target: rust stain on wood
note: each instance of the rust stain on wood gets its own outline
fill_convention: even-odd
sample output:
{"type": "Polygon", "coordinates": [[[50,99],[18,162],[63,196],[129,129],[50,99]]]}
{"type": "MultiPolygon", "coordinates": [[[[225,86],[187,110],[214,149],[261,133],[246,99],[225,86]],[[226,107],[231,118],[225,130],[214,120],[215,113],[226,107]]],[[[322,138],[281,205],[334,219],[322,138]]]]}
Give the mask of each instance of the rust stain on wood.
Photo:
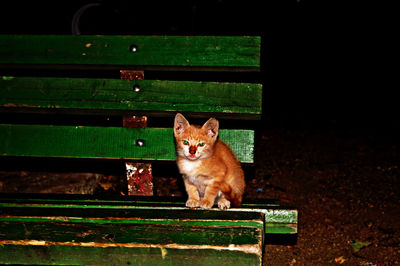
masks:
{"type": "Polygon", "coordinates": [[[130,80],[143,80],[144,78],[144,71],[132,70],[120,70],[120,75],[121,79],[130,80]]]}
{"type": "Polygon", "coordinates": [[[123,120],[123,127],[132,128],[143,128],[147,127],[147,117],[145,116],[131,116],[129,117],[124,117],[123,120]]]}

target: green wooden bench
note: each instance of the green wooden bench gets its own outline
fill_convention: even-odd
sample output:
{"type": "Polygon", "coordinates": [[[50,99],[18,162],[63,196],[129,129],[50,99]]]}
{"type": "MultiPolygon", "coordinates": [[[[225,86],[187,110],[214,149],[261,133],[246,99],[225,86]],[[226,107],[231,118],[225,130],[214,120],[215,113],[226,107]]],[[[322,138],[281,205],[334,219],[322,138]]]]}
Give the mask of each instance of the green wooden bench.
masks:
{"type": "MultiPolygon", "coordinates": [[[[155,160],[172,161],[176,158],[172,127],[172,119],[176,112],[182,112],[189,117],[243,120],[256,120],[261,118],[262,86],[255,83],[188,80],[189,73],[198,73],[203,77],[217,73],[246,73],[260,70],[260,37],[110,36],[32,36],[0,35],[0,112],[4,114],[29,114],[30,119],[46,115],[56,117],[66,114],[74,116],[120,116],[124,126],[81,125],[48,124],[31,120],[27,123],[0,123],[0,155],[15,158],[66,158],[126,160],[130,196],[112,199],[100,199],[87,196],[19,195],[0,195],[0,263],[33,264],[184,264],[196,262],[213,265],[241,264],[258,265],[262,263],[263,243],[268,234],[297,234],[297,209],[280,207],[277,200],[244,200],[242,207],[223,211],[217,209],[205,210],[191,210],[184,207],[185,199],[152,197],[152,178],[150,162],[155,160]],[[168,128],[146,127],[146,121],[157,117],[170,118],[171,124],[168,128]],[[121,72],[121,78],[90,78],[94,72],[117,72],[121,72]],[[163,74],[171,79],[144,79],[144,71],[155,76],[163,74]],[[146,162],[141,171],[137,171],[139,161],[146,162]]],[[[219,136],[230,145],[242,163],[253,164],[254,131],[247,129],[224,129],[219,136]]]]}

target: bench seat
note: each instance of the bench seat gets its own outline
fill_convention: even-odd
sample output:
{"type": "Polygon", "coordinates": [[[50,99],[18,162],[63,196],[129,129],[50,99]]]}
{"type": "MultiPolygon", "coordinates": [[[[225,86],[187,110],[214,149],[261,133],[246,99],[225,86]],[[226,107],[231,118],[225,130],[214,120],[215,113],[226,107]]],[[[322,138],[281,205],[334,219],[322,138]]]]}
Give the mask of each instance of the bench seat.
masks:
{"type": "Polygon", "coordinates": [[[297,230],[297,211],[278,207],[275,201],[261,203],[256,201],[244,202],[242,208],[233,208],[227,211],[221,211],[217,209],[205,210],[191,210],[184,207],[184,203],[177,198],[169,197],[160,198],[154,197],[133,197],[121,199],[98,200],[82,196],[71,197],[34,195],[18,198],[14,195],[2,195],[0,202],[0,231],[8,233],[0,235],[0,262],[19,264],[35,263],[56,264],[151,264],[163,265],[194,263],[205,263],[209,265],[228,265],[234,263],[249,265],[260,265],[262,261],[262,252],[265,233],[288,233],[295,234],[297,230]]]}

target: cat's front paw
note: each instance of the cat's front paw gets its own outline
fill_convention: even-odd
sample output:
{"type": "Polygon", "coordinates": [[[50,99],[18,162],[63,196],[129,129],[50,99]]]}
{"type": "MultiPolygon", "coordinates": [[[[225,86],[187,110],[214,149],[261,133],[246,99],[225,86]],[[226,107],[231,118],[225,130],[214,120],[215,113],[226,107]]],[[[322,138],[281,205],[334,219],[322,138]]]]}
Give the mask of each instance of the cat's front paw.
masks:
{"type": "Polygon", "coordinates": [[[207,209],[212,208],[214,202],[212,202],[206,199],[202,199],[204,200],[201,200],[200,205],[201,208],[207,209]]]}
{"type": "Polygon", "coordinates": [[[186,207],[192,208],[196,208],[200,206],[200,201],[195,199],[188,199],[186,202],[186,207]]]}
{"type": "Polygon", "coordinates": [[[228,200],[224,198],[220,198],[218,201],[218,208],[222,210],[225,210],[230,208],[231,206],[230,200],[229,202],[228,200]]]}

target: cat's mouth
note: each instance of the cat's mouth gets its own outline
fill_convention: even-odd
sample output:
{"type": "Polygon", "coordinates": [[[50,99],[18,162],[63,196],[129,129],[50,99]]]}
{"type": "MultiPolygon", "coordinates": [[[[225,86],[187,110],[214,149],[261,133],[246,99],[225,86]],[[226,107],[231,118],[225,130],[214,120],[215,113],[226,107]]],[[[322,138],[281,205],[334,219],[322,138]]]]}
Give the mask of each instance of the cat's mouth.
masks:
{"type": "Polygon", "coordinates": [[[185,156],[190,160],[196,160],[199,158],[194,154],[190,154],[185,156]]]}

